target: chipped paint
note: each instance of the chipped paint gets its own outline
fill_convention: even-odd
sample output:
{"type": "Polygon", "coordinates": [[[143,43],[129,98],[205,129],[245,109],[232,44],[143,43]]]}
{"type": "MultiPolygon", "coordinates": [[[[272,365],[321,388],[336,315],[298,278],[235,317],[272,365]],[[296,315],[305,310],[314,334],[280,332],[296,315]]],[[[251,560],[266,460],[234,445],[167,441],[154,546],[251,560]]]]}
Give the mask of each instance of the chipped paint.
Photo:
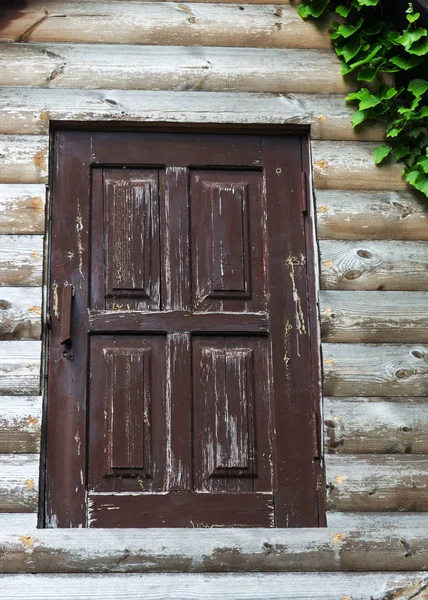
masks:
{"type": "Polygon", "coordinates": [[[32,549],[34,545],[34,540],[31,536],[25,535],[21,535],[20,537],[19,535],[19,539],[28,549],[32,549]]]}
{"type": "Polygon", "coordinates": [[[340,542],[345,540],[347,536],[341,533],[338,533],[338,532],[334,534],[333,538],[334,544],[339,544],[340,542]]]}
{"type": "Polygon", "coordinates": [[[78,430],[74,438],[74,439],[76,443],[77,455],[80,456],[81,452],[81,443],[80,434],[78,430]]]}
{"type": "Polygon", "coordinates": [[[32,479],[26,479],[24,482],[24,484],[28,487],[29,491],[33,491],[34,489],[34,480],[32,479]]]}
{"type": "Polygon", "coordinates": [[[324,169],[328,167],[328,162],[325,160],[317,160],[313,163],[322,169],[324,169]]]}
{"type": "Polygon", "coordinates": [[[337,475],[334,480],[337,486],[340,487],[342,486],[343,482],[349,479],[347,476],[343,475],[337,475]]]}
{"type": "Polygon", "coordinates": [[[325,205],[318,207],[317,210],[318,213],[325,213],[329,212],[329,208],[326,206],[325,205]]]}
{"type": "Polygon", "coordinates": [[[293,297],[295,304],[295,316],[296,326],[297,332],[301,335],[306,335],[307,331],[300,297],[297,290],[296,277],[295,271],[296,267],[302,267],[305,263],[305,257],[301,255],[300,259],[290,255],[286,261],[286,265],[290,268],[289,269],[292,286],[293,297]]]}
{"type": "Polygon", "coordinates": [[[59,319],[59,309],[58,290],[58,286],[57,282],[53,282],[52,287],[52,307],[53,313],[56,319],[59,319]]]}
{"type": "Polygon", "coordinates": [[[81,212],[80,207],[79,201],[77,201],[77,216],[76,221],[77,243],[77,247],[79,262],[79,267],[80,281],[79,286],[82,290],[82,282],[85,278],[83,272],[83,254],[84,250],[82,242],[83,220],[81,212]]]}
{"type": "Polygon", "coordinates": [[[39,420],[35,417],[31,417],[31,415],[28,419],[28,425],[32,427],[34,427],[38,424],[39,420]]]}

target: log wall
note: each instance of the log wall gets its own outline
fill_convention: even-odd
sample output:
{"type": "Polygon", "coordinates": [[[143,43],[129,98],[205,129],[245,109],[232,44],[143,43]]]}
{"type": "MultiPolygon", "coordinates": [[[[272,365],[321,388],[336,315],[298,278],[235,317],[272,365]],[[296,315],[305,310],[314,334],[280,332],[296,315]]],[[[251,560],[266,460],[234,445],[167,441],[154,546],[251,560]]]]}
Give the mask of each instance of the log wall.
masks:
{"type": "MultiPolygon", "coordinates": [[[[400,165],[373,166],[372,150],[383,137],[380,127],[369,125],[353,131],[349,121],[352,110],[343,100],[353,83],[343,79],[325,30],[299,19],[293,1],[274,5],[265,0],[252,0],[238,5],[229,0],[179,3],[147,2],[37,0],[13,3],[0,19],[0,511],[0,528],[31,532],[36,522],[41,416],[41,326],[46,194],[49,177],[49,129],[51,122],[114,122],[130,128],[135,123],[175,123],[261,125],[309,125],[312,139],[313,188],[320,270],[320,312],[324,390],[323,410],[328,528],[406,527],[409,532],[422,528],[421,513],[428,512],[428,204],[403,184],[400,165]]],[[[332,575],[318,580],[313,589],[311,575],[300,577],[291,573],[263,583],[268,598],[386,598],[393,580],[399,598],[414,598],[428,582],[420,573],[348,577],[341,588],[332,575]]],[[[411,564],[403,558],[390,562],[374,557],[358,564],[360,569],[426,570],[428,562],[425,558],[411,564]]],[[[220,578],[227,598],[242,589],[242,598],[255,598],[250,579],[220,578]]],[[[73,575],[61,580],[64,598],[70,589],[83,599],[92,577],[73,575]]],[[[1,566],[7,573],[27,569],[24,554],[32,551],[33,543],[24,537],[14,555],[18,567],[1,566]]],[[[161,585],[166,597],[188,581],[183,577],[145,580],[144,586],[161,585]]],[[[6,580],[6,598],[26,594],[20,575],[10,575],[6,580]]],[[[32,565],[34,571],[46,571],[44,555],[49,547],[47,531],[32,565]]],[[[129,597],[139,598],[140,575],[128,580],[129,597]]],[[[346,570],[349,562],[328,563],[326,570],[346,570]]],[[[47,576],[40,576],[44,599],[50,594],[47,576]]],[[[396,546],[404,558],[412,536],[396,546]]],[[[102,580],[100,595],[108,598],[108,578],[102,580]]],[[[305,570],[321,569],[324,559],[318,553],[315,565],[305,570]]],[[[16,540],[0,541],[0,545],[15,548],[16,540]]],[[[258,570],[279,570],[265,562],[258,570]]],[[[50,551],[61,554],[61,539],[50,551]]],[[[115,559],[126,570],[127,560],[120,556],[115,559]]],[[[106,570],[101,558],[94,569],[106,570]]],[[[120,574],[110,580],[120,585],[120,574]]],[[[388,548],[386,537],[378,543],[388,548]]]]}

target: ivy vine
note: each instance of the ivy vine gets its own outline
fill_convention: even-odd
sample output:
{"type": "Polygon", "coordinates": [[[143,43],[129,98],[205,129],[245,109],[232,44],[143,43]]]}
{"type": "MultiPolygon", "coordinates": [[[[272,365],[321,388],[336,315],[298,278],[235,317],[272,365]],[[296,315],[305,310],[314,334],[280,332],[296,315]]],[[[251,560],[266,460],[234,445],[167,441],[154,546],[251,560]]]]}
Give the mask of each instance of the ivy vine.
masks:
{"type": "Polygon", "coordinates": [[[428,197],[428,30],[418,25],[420,15],[410,3],[406,13],[407,27],[403,30],[398,30],[393,22],[385,16],[382,0],[304,0],[297,10],[301,17],[319,19],[334,11],[336,18],[330,22],[331,37],[337,54],[342,62],[342,72],[344,76],[354,77],[358,83],[357,91],[350,93],[346,100],[358,105],[351,119],[353,127],[359,127],[363,122],[371,120],[384,122],[387,142],[376,148],[374,154],[375,163],[379,164],[390,155],[397,161],[403,161],[405,166],[403,173],[405,180],[428,197]]]}

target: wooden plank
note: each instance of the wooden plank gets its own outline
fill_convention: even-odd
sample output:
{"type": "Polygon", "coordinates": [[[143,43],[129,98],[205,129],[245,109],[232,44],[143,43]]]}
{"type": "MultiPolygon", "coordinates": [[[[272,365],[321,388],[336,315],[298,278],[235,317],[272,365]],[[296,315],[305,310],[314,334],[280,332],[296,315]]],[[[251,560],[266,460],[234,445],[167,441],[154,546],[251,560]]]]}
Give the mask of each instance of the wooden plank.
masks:
{"type": "Polygon", "coordinates": [[[0,340],[40,339],[41,331],[42,292],[41,288],[29,288],[24,290],[21,288],[5,288],[0,288],[0,340]]]}
{"type": "Polygon", "coordinates": [[[48,529],[29,530],[22,527],[14,531],[0,533],[2,552],[0,556],[0,573],[146,573],[231,573],[244,572],[248,575],[255,572],[311,572],[370,571],[375,570],[390,571],[426,569],[428,538],[425,527],[417,529],[411,525],[395,526],[384,528],[367,527],[363,530],[342,527],[330,528],[264,529],[259,528],[181,529],[145,529],[143,537],[140,529],[48,529]],[[406,554],[406,548],[413,550],[406,554]]]}
{"type": "Polygon", "coordinates": [[[37,511],[38,493],[39,465],[39,454],[24,454],[20,455],[10,454],[0,454],[0,511],[5,512],[33,512],[37,511]]]}
{"type": "Polygon", "coordinates": [[[422,195],[416,192],[381,192],[327,191],[319,190],[316,194],[317,218],[317,233],[319,239],[385,239],[408,240],[428,240],[428,207],[426,201],[422,195]]]}
{"type": "Polygon", "coordinates": [[[48,136],[28,136],[0,135],[0,183],[18,183],[22,184],[31,183],[46,183],[48,172],[48,147],[49,141],[48,136]]]}
{"type": "Polygon", "coordinates": [[[0,235],[0,286],[42,286],[43,257],[43,236],[20,236],[0,235]]]}
{"type": "Polygon", "coordinates": [[[31,513],[0,513],[0,529],[3,533],[10,532],[19,532],[21,535],[24,530],[26,533],[35,532],[37,527],[37,520],[38,516],[36,512],[31,513]]]}
{"type": "Polygon", "coordinates": [[[22,397],[0,396],[0,453],[35,453],[40,451],[40,436],[42,413],[42,401],[41,397],[22,397]]]}
{"type": "Polygon", "coordinates": [[[327,505],[329,510],[368,512],[412,511],[410,512],[428,511],[428,456],[388,455],[325,455],[326,467],[327,505]]]}
{"type": "Polygon", "coordinates": [[[327,511],[327,527],[335,531],[339,531],[350,529],[354,529],[358,531],[367,529],[381,531],[391,531],[393,535],[400,529],[406,529],[416,531],[424,531],[426,528],[426,514],[418,512],[390,512],[366,512],[364,513],[352,512],[327,511]]]}
{"type": "Polygon", "coordinates": [[[294,6],[219,4],[184,4],[168,2],[124,2],[120,0],[104,1],[51,1],[47,4],[45,0],[33,0],[30,4],[14,11],[11,18],[4,25],[0,33],[0,41],[99,43],[127,44],[246,47],[330,48],[330,39],[325,27],[301,19],[294,6]]]}
{"type": "Polygon", "coordinates": [[[45,221],[45,186],[41,185],[14,185],[0,184],[0,234],[40,234],[44,233],[45,221]]]}
{"type": "Polygon", "coordinates": [[[362,241],[352,240],[347,241],[331,240],[321,240],[319,244],[321,259],[321,288],[332,290],[372,290],[409,291],[428,290],[428,243],[424,241],[376,241],[366,240],[362,241]]]}
{"type": "Polygon", "coordinates": [[[189,90],[280,93],[345,93],[354,87],[341,75],[340,63],[332,50],[278,49],[165,46],[154,46],[83,44],[72,45],[60,44],[0,44],[0,86],[27,86],[43,88],[76,88],[138,90],[189,90]]]}
{"type": "Polygon", "coordinates": [[[428,347],[417,345],[391,345],[337,344],[322,344],[324,376],[324,395],[348,397],[361,396],[394,396],[405,397],[410,396],[425,397],[428,383],[428,347]]]}
{"type": "Polygon", "coordinates": [[[321,291],[319,296],[322,338],[323,342],[366,343],[428,343],[428,292],[392,292],[360,291],[356,292],[336,291],[321,291]]]}
{"type": "Polygon", "coordinates": [[[374,165],[373,152],[378,145],[368,142],[350,142],[332,143],[324,141],[313,141],[313,151],[314,183],[317,190],[379,190],[383,191],[398,190],[406,190],[410,189],[401,176],[404,165],[391,161],[379,166],[374,165]]]}
{"type": "Polygon", "coordinates": [[[237,92],[232,94],[223,92],[177,91],[94,90],[26,88],[4,87],[0,96],[0,133],[5,134],[48,134],[50,121],[115,121],[125,124],[129,121],[133,124],[146,122],[157,123],[233,124],[242,125],[310,125],[312,139],[363,140],[382,140],[384,131],[378,126],[368,126],[354,131],[350,122],[352,111],[345,103],[344,96],[333,94],[262,94],[237,92]]]}
{"type": "Polygon", "coordinates": [[[334,398],[328,397],[323,400],[324,432],[324,440],[325,452],[335,454],[419,454],[428,453],[428,398],[334,398]]]}
{"type": "Polygon", "coordinates": [[[41,343],[37,341],[0,341],[0,394],[9,395],[38,395],[40,392],[40,367],[41,343]]]}
{"type": "Polygon", "coordinates": [[[382,573],[360,574],[231,574],[227,575],[215,574],[206,575],[194,574],[113,575],[109,574],[74,575],[63,576],[59,575],[13,575],[3,576],[1,580],[3,600],[26,600],[30,597],[35,600],[111,600],[122,597],[128,600],[158,599],[167,600],[192,600],[203,597],[207,600],[260,600],[262,594],[263,600],[337,600],[341,599],[364,600],[385,600],[389,599],[400,600],[422,599],[428,582],[428,578],[424,572],[407,573],[402,572],[392,574],[382,573]]]}

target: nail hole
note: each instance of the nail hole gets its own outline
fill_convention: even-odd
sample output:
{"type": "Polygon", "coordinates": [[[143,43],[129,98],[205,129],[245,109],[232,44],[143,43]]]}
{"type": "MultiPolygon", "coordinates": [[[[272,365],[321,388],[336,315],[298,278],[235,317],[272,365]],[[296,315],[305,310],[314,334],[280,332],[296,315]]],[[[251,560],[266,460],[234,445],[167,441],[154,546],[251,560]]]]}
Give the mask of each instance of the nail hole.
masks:
{"type": "Polygon", "coordinates": [[[372,258],[372,253],[366,250],[358,250],[357,253],[358,256],[362,258],[368,259],[372,258]]]}
{"type": "Polygon", "coordinates": [[[424,354],[419,351],[412,351],[411,354],[416,358],[420,359],[424,358],[424,354]]]}
{"type": "Polygon", "coordinates": [[[10,302],[6,300],[0,300],[0,310],[6,310],[11,308],[12,306],[11,302],[10,302]]]}
{"type": "Polygon", "coordinates": [[[345,279],[350,280],[355,280],[362,276],[362,272],[358,270],[349,270],[351,271],[347,271],[344,275],[345,279]]]}

